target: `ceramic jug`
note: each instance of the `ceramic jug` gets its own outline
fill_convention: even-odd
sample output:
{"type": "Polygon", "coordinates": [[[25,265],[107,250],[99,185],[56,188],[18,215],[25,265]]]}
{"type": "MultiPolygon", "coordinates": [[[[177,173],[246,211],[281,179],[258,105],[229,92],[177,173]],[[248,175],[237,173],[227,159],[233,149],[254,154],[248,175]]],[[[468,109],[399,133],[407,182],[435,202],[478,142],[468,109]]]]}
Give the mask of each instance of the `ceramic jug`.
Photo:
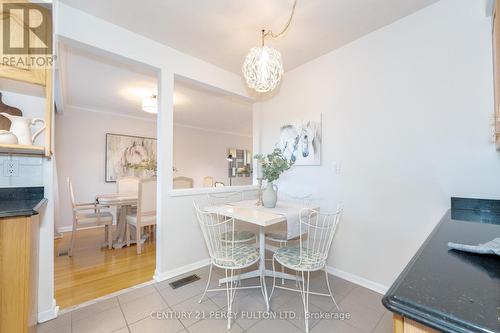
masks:
{"type": "Polygon", "coordinates": [[[278,190],[277,186],[272,183],[273,182],[268,182],[266,187],[264,191],[262,193],[262,198],[264,207],[269,208],[274,208],[276,207],[277,199],[277,190],[278,190]]]}
{"type": "Polygon", "coordinates": [[[10,132],[16,136],[18,140],[18,144],[23,145],[32,145],[36,138],[44,131],[46,127],[44,119],[34,118],[29,118],[25,117],[15,116],[2,112],[0,115],[4,116],[10,120],[11,122],[10,132]],[[40,122],[43,126],[32,135],[31,126],[37,125],[35,124],[40,122]]]}

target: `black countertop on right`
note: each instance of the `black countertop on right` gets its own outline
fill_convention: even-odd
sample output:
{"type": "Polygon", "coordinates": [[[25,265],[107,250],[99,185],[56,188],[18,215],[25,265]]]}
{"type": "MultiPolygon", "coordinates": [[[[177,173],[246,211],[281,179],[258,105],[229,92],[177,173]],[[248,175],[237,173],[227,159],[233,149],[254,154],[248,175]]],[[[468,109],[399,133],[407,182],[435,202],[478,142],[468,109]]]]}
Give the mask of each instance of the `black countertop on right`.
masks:
{"type": "Polygon", "coordinates": [[[391,311],[443,332],[463,333],[476,332],[487,333],[500,332],[500,255],[481,255],[449,250],[447,244],[451,242],[475,245],[488,242],[500,236],[500,210],[484,208],[484,202],[476,200],[480,204],[465,208],[464,204],[471,201],[459,201],[463,199],[453,199],[452,209],[448,211],[383,298],[383,304],[391,311]]]}

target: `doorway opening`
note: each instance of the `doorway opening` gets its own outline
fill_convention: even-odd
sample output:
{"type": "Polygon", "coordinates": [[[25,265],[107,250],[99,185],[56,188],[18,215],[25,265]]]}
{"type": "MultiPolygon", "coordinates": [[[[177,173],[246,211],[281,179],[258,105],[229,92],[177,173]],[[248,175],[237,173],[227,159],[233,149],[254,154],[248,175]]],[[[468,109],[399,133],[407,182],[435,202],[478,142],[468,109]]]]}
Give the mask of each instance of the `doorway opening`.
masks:
{"type": "Polygon", "coordinates": [[[59,46],[60,81],[57,87],[55,129],[55,154],[57,179],[55,216],[54,273],[55,299],[60,308],[64,310],[81,304],[152,280],[156,267],[156,212],[157,118],[158,70],[128,60],[118,56],[72,43],[61,42],[59,46]]]}

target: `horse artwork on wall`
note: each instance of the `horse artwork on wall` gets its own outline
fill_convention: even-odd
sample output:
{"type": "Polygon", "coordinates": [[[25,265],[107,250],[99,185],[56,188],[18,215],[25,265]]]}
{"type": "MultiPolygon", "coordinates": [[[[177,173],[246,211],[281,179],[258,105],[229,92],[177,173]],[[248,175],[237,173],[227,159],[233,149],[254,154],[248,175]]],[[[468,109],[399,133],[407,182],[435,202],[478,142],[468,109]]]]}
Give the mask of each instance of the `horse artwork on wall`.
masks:
{"type": "Polygon", "coordinates": [[[280,129],[280,139],[278,145],[285,157],[289,160],[294,162],[294,165],[303,166],[317,166],[321,165],[321,145],[322,141],[321,124],[321,114],[315,119],[302,120],[285,124],[280,129]]]}
{"type": "Polygon", "coordinates": [[[106,155],[105,178],[105,182],[116,182],[117,179],[127,176],[137,176],[141,178],[148,178],[156,173],[157,140],[154,138],[150,138],[134,136],[106,133],[106,155]]]}

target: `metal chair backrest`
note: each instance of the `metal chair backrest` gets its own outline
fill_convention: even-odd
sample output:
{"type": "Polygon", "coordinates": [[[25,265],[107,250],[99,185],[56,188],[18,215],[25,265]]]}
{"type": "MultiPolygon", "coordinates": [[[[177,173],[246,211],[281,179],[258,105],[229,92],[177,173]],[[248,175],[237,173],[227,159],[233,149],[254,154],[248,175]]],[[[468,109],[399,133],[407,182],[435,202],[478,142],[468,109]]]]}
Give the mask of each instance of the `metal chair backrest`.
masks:
{"type": "Polygon", "coordinates": [[[234,192],[212,193],[208,194],[208,203],[211,205],[219,205],[226,204],[239,201],[242,201],[243,197],[243,193],[240,191],[232,191],[234,192]]]}
{"type": "Polygon", "coordinates": [[[284,192],[279,192],[279,200],[283,200],[284,201],[312,207],[316,205],[316,201],[311,194],[305,195],[295,195],[284,192]]]}
{"type": "Polygon", "coordinates": [[[302,209],[300,216],[300,263],[307,261],[309,266],[318,269],[325,266],[332,243],[339,223],[342,215],[343,209],[339,206],[336,212],[327,214],[311,209],[302,209]]]}
{"type": "Polygon", "coordinates": [[[212,213],[201,210],[197,203],[193,202],[196,214],[210,257],[216,262],[220,263],[226,262],[229,264],[234,258],[235,243],[222,242],[222,235],[232,235],[232,239],[234,239],[234,235],[235,227],[233,218],[229,218],[215,213],[212,213]]]}
{"type": "Polygon", "coordinates": [[[139,177],[131,176],[127,176],[121,178],[116,181],[117,189],[117,193],[138,193],[140,179],[139,177]]]}

